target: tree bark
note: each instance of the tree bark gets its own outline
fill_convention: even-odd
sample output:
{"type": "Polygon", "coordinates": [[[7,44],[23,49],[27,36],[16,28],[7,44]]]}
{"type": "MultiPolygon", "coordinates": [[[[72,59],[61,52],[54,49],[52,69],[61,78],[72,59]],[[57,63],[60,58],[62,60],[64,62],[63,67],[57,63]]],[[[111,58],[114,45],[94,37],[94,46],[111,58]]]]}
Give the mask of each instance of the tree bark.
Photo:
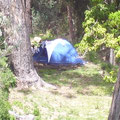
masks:
{"type": "Polygon", "coordinates": [[[111,107],[109,115],[108,120],[120,120],[120,63],[119,65],[119,69],[117,81],[115,85],[113,96],[112,101],[111,107]]]}
{"type": "MultiPolygon", "coordinates": [[[[10,22],[10,24],[5,31],[6,31],[9,35],[11,31],[11,35],[9,38],[8,43],[12,48],[11,55],[11,59],[14,72],[17,78],[17,84],[19,88],[25,88],[30,86],[34,86],[38,88],[42,86],[48,86],[46,87],[52,86],[43,81],[38,75],[34,67],[32,57],[31,47],[29,34],[29,30],[27,25],[27,21],[29,16],[26,15],[26,10],[27,12],[29,11],[25,9],[27,8],[26,0],[0,0],[1,3],[3,8],[4,15],[9,18],[10,22]]],[[[31,1],[29,0],[28,0],[29,2],[31,1]]]]}
{"type": "Polygon", "coordinates": [[[31,0],[26,0],[26,4],[25,2],[26,8],[26,15],[27,27],[30,35],[31,34],[33,33],[32,28],[32,17],[31,4],[31,0]]]}

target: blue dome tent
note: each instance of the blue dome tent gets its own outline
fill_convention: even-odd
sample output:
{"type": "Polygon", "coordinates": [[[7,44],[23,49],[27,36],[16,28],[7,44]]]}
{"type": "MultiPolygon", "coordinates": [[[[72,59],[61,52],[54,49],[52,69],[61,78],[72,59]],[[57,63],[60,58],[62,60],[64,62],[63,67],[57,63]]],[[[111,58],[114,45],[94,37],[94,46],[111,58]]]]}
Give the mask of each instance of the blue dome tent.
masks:
{"type": "Polygon", "coordinates": [[[48,64],[60,65],[61,64],[65,65],[74,64],[72,65],[80,64],[82,65],[86,63],[79,57],[79,56],[76,50],[75,49],[67,40],[63,39],[56,39],[52,41],[48,41],[42,42],[41,46],[38,49],[34,54],[33,56],[33,60],[36,62],[48,64]]]}

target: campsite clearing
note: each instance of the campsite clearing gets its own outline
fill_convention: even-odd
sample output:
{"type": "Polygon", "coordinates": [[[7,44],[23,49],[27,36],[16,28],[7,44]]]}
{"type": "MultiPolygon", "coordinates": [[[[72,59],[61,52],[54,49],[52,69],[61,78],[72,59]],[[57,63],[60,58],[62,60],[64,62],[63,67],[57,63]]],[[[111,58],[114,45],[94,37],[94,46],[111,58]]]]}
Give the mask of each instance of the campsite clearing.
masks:
{"type": "Polygon", "coordinates": [[[13,89],[10,90],[9,100],[12,106],[13,111],[15,111],[20,114],[32,114],[36,115],[36,120],[97,120],[107,120],[109,109],[111,104],[111,100],[112,88],[113,84],[107,83],[103,80],[101,73],[101,70],[99,65],[95,65],[91,63],[89,63],[85,66],[80,67],[73,69],[60,70],[58,69],[45,68],[38,69],[38,71],[41,77],[46,81],[50,83],[58,86],[58,90],[51,90],[43,89],[36,91],[38,90],[33,90],[17,91],[13,89]]]}

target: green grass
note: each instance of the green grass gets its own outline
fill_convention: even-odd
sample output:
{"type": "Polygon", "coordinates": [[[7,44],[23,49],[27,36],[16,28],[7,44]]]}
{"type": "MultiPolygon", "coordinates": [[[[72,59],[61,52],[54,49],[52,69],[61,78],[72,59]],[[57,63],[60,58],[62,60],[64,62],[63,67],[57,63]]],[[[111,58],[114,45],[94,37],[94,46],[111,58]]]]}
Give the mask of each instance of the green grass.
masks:
{"type": "Polygon", "coordinates": [[[88,65],[76,68],[77,69],[71,69],[63,70],[57,69],[43,68],[39,68],[38,71],[41,77],[46,81],[50,83],[58,86],[58,90],[36,90],[30,91],[32,90],[24,91],[16,91],[16,89],[11,89],[10,91],[9,100],[12,106],[13,110],[20,114],[28,114],[32,113],[32,114],[36,115],[36,120],[107,120],[108,115],[111,103],[111,97],[113,84],[105,82],[102,77],[101,70],[99,65],[89,64],[88,65]]]}
{"type": "Polygon", "coordinates": [[[76,68],[77,69],[71,69],[60,71],[62,70],[52,69],[48,68],[50,69],[43,68],[39,70],[39,73],[42,78],[44,78],[44,80],[50,83],[60,86],[67,86],[71,87],[76,91],[79,93],[83,94],[92,95],[97,95],[101,96],[104,95],[108,95],[108,96],[112,94],[112,90],[113,84],[107,83],[104,81],[101,72],[102,72],[99,65],[89,64],[88,65],[76,68]]]}

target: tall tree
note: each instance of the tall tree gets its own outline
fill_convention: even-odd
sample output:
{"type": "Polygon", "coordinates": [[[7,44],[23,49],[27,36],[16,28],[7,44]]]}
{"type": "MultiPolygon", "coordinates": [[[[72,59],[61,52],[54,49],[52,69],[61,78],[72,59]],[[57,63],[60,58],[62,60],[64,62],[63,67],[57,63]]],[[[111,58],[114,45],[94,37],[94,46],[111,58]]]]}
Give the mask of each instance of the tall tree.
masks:
{"type": "Polygon", "coordinates": [[[28,20],[27,22],[29,15],[26,14],[29,12],[30,7],[26,6],[29,4],[30,4],[31,0],[27,0],[28,3],[26,4],[26,0],[0,0],[1,6],[5,16],[9,18],[10,22],[9,28],[8,26],[5,31],[6,31],[8,35],[11,31],[11,34],[8,41],[9,46],[13,47],[12,48],[11,55],[11,59],[15,75],[16,75],[17,79],[17,83],[18,87],[25,87],[34,86],[40,88],[38,87],[45,86],[51,86],[42,80],[38,75],[34,67],[32,57],[31,47],[29,33],[28,24],[28,20]]]}

